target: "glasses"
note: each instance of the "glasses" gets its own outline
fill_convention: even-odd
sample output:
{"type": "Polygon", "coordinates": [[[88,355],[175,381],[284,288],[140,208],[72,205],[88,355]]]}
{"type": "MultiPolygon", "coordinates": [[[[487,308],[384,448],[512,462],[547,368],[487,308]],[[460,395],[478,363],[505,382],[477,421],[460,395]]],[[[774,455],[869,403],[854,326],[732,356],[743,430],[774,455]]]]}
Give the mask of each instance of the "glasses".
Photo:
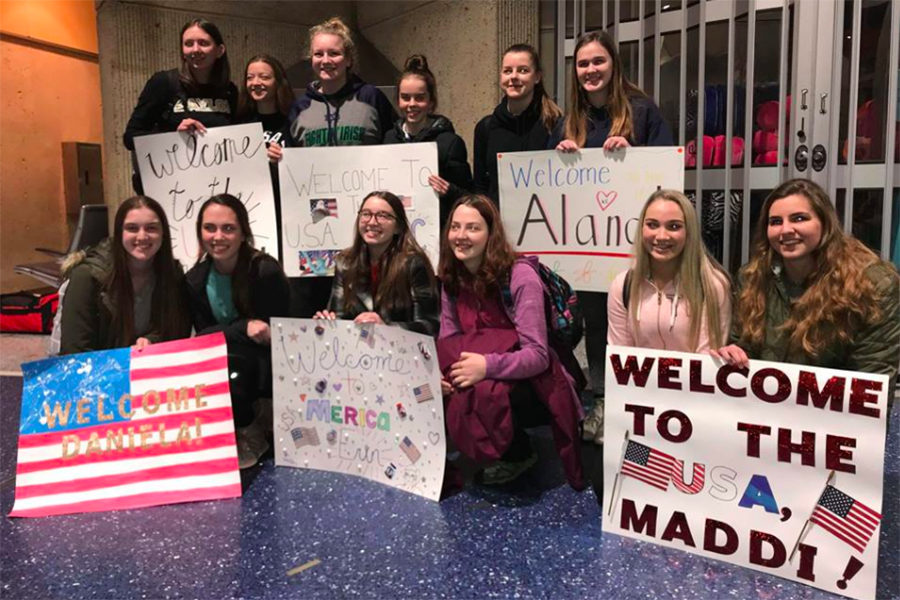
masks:
{"type": "Polygon", "coordinates": [[[381,211],[377,212],[373,212],[368,210],[361,210],[359,214],[360,221],[367,222],[374,218],[376,222],[392,222],[396,220],[396,216],[391,213],[381,211]]]}

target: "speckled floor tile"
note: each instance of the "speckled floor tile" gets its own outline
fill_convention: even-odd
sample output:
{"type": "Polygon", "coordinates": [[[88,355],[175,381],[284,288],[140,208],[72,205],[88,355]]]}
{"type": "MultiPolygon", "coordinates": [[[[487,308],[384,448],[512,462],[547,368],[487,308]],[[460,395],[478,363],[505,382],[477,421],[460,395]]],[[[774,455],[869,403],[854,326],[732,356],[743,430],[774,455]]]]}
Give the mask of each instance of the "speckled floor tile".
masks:
{"type": "MultiPolygon", "coordinates": [[[[623,598],[646,599],[727,598],[773,600],[837,598],[829,593],[739,567],[601,532],[599,509],[592,491],[576,493],[561,482],[555,460],[548,457],[520,487],[502,492],[473,487],[438,504],[350,476],[275,467],[271,460],[243,475],[245,491],[241,499],[38,519],[1,519],[0,575],[2,598],[499,598],[623,598]]],[[[900,598],[898,590],[900,451],[900,408],[894,407],[888,443],[878,591],[878,598],[900,598]]],[[[14,460],[17,419],[11,418],[10,397],[18,384],[2,378],[2,428],[3,474],[14,460]]],[[[13,503],[13,485],[5,485],[0,493],[4,516],[13,503]]]]}

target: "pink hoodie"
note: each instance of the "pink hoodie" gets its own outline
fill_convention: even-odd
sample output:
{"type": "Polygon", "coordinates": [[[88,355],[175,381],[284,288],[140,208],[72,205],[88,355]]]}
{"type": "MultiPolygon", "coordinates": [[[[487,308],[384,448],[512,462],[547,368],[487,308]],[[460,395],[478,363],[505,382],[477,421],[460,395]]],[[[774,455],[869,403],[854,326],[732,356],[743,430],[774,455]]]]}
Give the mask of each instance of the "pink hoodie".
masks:
{"type": "MultiPolygon", "coordinates": [[[[627,271],[618,274],[610,286],[608,306],[608,344],[689,352],[705,353],[710,350],[709,334],[705,317],[702,319],[697,348],[690,348],[690,318],[686,301],[679,297],[676,305],[676,287],[672,281],[661,291],[649,280],[644,280],[640,288],[639,329],[635,334],[627,309],[623,303],[623,288],[627,271]]],[[[723,343],[727,342],[731,318],[731,296],[728,283],[717,277],[715,283],[717,293],[723,343]]]]}

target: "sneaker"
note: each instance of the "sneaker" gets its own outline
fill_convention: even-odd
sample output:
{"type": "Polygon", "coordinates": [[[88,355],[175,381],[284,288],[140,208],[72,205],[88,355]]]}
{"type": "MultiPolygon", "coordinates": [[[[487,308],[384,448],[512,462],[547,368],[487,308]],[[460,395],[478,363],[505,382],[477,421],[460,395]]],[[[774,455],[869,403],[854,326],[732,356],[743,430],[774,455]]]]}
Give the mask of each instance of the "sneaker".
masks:
{"type": "Polygon", "coordinates": [[[499,485],[511,482],[519,477],[536,464],[538,458],[535,452],[522,461],[499,461],[485,468],[482,474],[481,481],[484,485],[499,485]]]}
{"type": "Polygon", "coordinates": [[[258,426],[251,425],[237,430],[236,434],[239,468],[243,470],[255,466],[270,447],[263,431],[258,426]]]}
{"type": "Polygon", "coordinates": [[[585,419],[583,423],[583,428],[582,437],[584,441],[592,441],[596,444],[603,445],[604,409],[604,401],[601,397],[595,400],[594,406],[591,412],[585,419]]]}

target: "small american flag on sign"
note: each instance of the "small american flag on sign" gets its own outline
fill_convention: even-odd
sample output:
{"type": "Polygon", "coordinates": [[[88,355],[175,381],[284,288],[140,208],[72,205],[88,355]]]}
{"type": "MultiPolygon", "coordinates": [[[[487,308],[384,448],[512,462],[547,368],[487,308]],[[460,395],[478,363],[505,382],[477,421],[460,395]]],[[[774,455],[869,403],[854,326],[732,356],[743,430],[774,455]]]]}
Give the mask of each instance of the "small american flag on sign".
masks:
{"type": "Polygon", "coordinates": [[[635,478],[664,491],[667,489],[675,461],[674,457],[645,445],[629,440],[621,470],[622,474],[635,478]]]}
{"type": "Polygon", "coordinates": [[[313,427],[298,427],[291,430],[291,434],[296,448],[298,449],[304,446],[318,446],[320,443],[316,429],[313,427]]]}
{"type": "Polygon", "coordinates": [[[413,388],[414,398],[420,403],[432,400],[434,399],[431,389],[430,384],[426,384],[413,388]]]}
{"type": "Polygon", "coordinates": [[[408,436],[403,438],[400,444],[400,449],[405,453],[412,463],[416,463],[421,457],[421,453],[415,445],[408,436]]]}
{"type": "Polygon", "coordinates": [[[864,552],[866,546],[880,522],[882,515],[831,485],[828,485],[819,500],[809,520],[822,527],[861,553],[864,552]]]}

